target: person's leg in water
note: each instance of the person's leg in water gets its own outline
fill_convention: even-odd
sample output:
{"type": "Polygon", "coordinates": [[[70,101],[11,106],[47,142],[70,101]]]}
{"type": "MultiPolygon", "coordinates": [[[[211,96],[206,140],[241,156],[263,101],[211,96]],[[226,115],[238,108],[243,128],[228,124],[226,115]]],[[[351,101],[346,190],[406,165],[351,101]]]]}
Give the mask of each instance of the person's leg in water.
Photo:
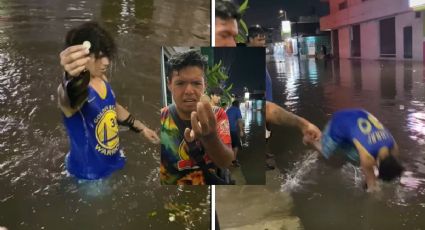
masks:
{"type": "Polygon", "coordinates": [[[240,164],[237,158],[237,154],[240,147],[241,147],[240,143],[240,139],[237,133],[238,132],[231,132],[232,146],[232,148],[234,156],[234,160],[232,161],[232,165],[235,167],[240,167],[240,164]]]}
{"type": "Polygon", "coordinates": [[[236,148],[233,148],[234,156],[234,160],[232,162],[233,166],[236,167],[240,167],[240,163],[238,159],[237,158],[238,147],[234,147],[236,148]]]}
{"type": "Polygon", "coordinates": [[[266,131],[265,129],[266,135],[266,153],[265,151],[266,159],[266,166],[265,164],[266,170],[273,170],[275,169],[275,165],[274,154],[270,153],[270,151],[269,147],[268,142],[271,136],[271,131],[267,125],[266,123],[266,131]]]}

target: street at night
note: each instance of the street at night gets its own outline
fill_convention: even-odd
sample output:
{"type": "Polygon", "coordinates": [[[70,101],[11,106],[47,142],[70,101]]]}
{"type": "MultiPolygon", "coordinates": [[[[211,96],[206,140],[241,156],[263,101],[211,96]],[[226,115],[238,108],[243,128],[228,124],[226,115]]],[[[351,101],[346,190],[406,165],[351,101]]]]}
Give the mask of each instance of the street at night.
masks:
{"type": "Polygon", "coordinates": [[[423,15],[406,1],[392,1],[385,6],[384,12],[372,13],[365,8],[381,6],[383,1],[376,0],[339,3],[333,0],[320,2],[329,5],[326,13],[318,1],[298,1],[305,3],[305,8],[315,8],[310,13],[299,9],[295,4],[287,4],[289,9],[284,9],[284,2],[264,3],[260,1],[250,1],[250,7],[242,18],[250,25],[261,27],[266,31],[267,67],[272,80],[273,102],[285,109],[314,123],[322,132],[334,113],[342,109],[357,108],[369,111],[390,131],[399,148],[399,159],[404,169],[401,176],[390,182],[377,181],[377,190],[371,191],[365,187],[365,177],[361,167],[338,157],[328,160],[311,147],[304,145],[302,132],[292,127],[271,125],[272,135],[267,144],[267,151],[274,155],[275,169],[266,171],[266,186],[216,187],[216,206],[221,229],[393,229],[422,229],[425,225],[424,216],[425,182],[425,77],[422,47],[423,35],[422,31],[423,15]],[[278,19],[289,19],[293,31],[286,34],[280,32],[278,19]],[[294,31],[298,24],[306,22],[315,17],[317,29],[308,34],[308,27],[298,27],[298,31],[294,31]],[[347,11],[355,13],[366,12],[361,19],[347,17],[347,11]],[[384,13],[390,19],[380,20],[384,13]],[[276,17],[265,17],[267,13],[276,17]]]}
{"type": "Polygon", "coordinates": [[[390,130],[400,146],[400,154],[406,170],[400,180],[389,184],[382,183],[382,192],[377,194],[366,194],[361,185],[362,178],[360,168],[338,162],[327,162],[319,158],[314,151],[302,144],[300,133],[295,130],[282,127],[275,127],[269,145],[270,150],[276,157],[277,170],[267,172],[267,186],[217,187],[217,208],[222,229],[257,229],[261,228],[278,229],[414,229],[425,224],[423,220],[425,193],[425,166],[424,153],[425,135],[424,131],[425,117],[425,81],[422,63],[416,63],[401,61],[366,61],[352,60],[330,61],[302,60],[299,65],[297,58],[288,58],[282,62],[269,62],[268,66],[273,79],[274,97],[282,101],[281,105],[302,116],[309,119],[322,129],[334,111],[350,107],[363,108],[373,113],[390,130]]]}

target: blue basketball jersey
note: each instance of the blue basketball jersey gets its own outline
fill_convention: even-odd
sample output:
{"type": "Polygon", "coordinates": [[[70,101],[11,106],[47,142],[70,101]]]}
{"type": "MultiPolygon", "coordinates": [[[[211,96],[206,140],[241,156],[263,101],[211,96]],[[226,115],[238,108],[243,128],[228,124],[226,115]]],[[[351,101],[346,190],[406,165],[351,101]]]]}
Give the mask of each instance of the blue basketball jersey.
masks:
{"type": "Polygon", "coordinates": [[[88,86],[89,94],[87,100],[83,105],[81,109],[70,117],[64,116],[64,121],[70,142],[70,151],[66,158],[66,167],[69,172],[78,178],[85,179],[98,179],[107,176],[116,170],[123,168],[125,160],[121,153],[119,143],[117,116],[115,110],[116,101],[113,92],[109,83],[105,82],[107,90],[105,98],[102,98],[92,87],[88,86]]]}
{"type": "Polygon", "coordinates": [[[352,143],[356,140],[376,159],[380,149],[387,146],[390,150],[394,145],[394,139],[388,130],[371,114],[365,110],[357,109],[348,109],[346,110],[342,110],[334,113],[330,122],[329,131],[329,135],[339,146],[355,145],[352,143]]]}

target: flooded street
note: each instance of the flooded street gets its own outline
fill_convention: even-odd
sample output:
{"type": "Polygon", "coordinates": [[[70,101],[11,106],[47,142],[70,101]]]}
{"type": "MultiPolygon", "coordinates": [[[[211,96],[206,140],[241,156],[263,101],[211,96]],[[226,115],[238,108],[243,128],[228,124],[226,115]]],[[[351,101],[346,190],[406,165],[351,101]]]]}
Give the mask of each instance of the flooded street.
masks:
{"type": "MultiPolygon", "coordinates": [[[[265,161],[265,154],[263,153],[265,148],[265,141],[263,138],[265,135],[264,122],[264,108],[262,109],[252,108],[253,104],[257,102],[256,100],[252,101],[250,107],[246,107],[245,103],[247,102],[241,104],[240,108],[242,116],[242,120],[244,123],[244,130],[245,136],[241,138],[242,149],[238,151],[237,157],[240,163],[240,167],[231,167],[230,169],[232,173],[232,178],[236,180],[236,185],[241,185],[245,184],[254,185],[265,185],[265,165],[261,162],[265,161]]],[[[265,103],[263,101],[257,103],[265,103]]]]}
{"type": "Polygon", "coordinates": [[[121,145],[127,156],[127,165],[107,179],[94,182],[79,182],[65,174],[64,159],[68,149],[68,140],[57,103],[56,88],[61,81],[62,71],[59,62],[59,54],[63,47],[65,33],[71,28],[86,21],[95,20],[103,24],[113,36],[118,45],[118,56],[107,74],[119,102],[126,107],[136,117],[155,130],[159,127],[160,91],[160,45],[188,45],[209,46],[210,1],[198,1],[188,0],[173,2],[163,0],[95,1],[8,1],[0,0],[0,185],[0,225],[12,229],[132,229],[179,229],[206,229],[210,222],[209,190],[205,187],[190,187],[160,186],[158,178],[159,170],[159,147],[148,143],[144,138],[124,129],[120,133],[121,145]]]}
{"type": "Polygon", "coordinates": [[[338,61],[302,60],[299,64],[296,58],[287,58],[281,62],[268,62],[268,68],[273,80],[273,100],[296,114],[304,117],[323,129],[332,113],[343,108],[360,107],[370,111],[389,129],[399,145],[402,162],[406,169],[400,181],[387,184],[381,183],[382,192],[375,194],[365,193],[362,188],[362,176],[360,168],[338,162],[328,162],[318,158],[314,152],[302,144],[301,135],[297,130],[283,127],[273,127],[274,132],[269,143],[270,150],[276,157],[277,170],[267,172],[267,188],[245,186],[234,188],[217,188],[217,209],[221,226],[225,229],[353,229],[425,229],[425,100],[425,79],[423,64],[415,62],[342,60],[338,61]],[[231,218],[226,218],[231,212],[235,215],[231,218]]]}

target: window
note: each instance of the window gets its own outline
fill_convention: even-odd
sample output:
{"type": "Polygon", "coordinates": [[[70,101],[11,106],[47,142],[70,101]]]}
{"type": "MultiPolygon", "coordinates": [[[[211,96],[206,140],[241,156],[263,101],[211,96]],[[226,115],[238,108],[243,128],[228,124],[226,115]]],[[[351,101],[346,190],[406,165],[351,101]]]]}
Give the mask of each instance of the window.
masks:
{"type": "Polygon", "coordinates": [[[342,10],[347,8],[347,1],[346,1],[339,3],[339,10],[342,10]]]}
{"type": "Polygon", "coordinates": [[[393,17],[391,18],[384,19],[379,21],[380,27],[380,53],[381,57],[395,57],[396,55],[396,41],[395,22],[395,18],[393,17]]]}
{"type": "Polygon", "coordinates": [[[415,18],[420,18],[421,16],[421,12],[415,12],[415,18]]]}

